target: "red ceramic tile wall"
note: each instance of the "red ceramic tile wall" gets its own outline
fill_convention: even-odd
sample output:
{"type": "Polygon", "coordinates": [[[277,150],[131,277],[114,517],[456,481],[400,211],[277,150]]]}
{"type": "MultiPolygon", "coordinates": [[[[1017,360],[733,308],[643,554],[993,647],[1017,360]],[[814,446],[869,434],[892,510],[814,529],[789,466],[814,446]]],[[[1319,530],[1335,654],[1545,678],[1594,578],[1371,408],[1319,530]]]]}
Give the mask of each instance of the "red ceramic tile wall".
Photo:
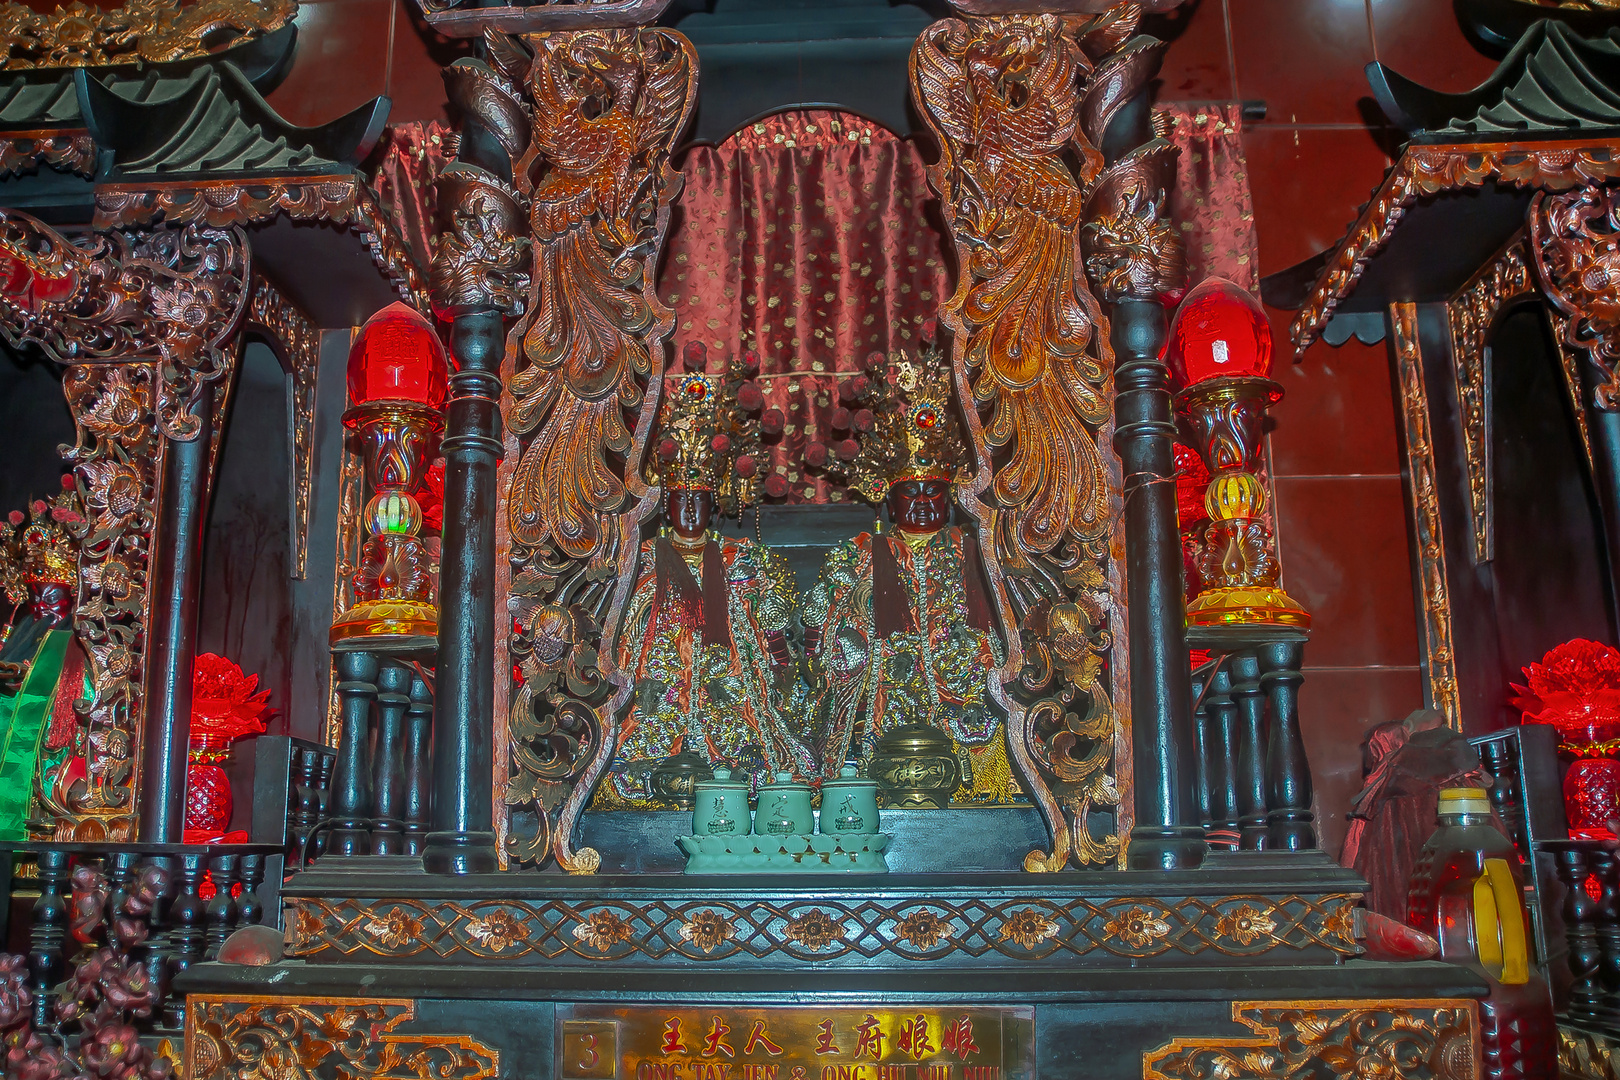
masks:
{"type": "MultiPolygon", "coordinates": [[[[1270,311],[1278,350],[1276,375],[1287,395],[1273,412],[1270,448],[1286,586],[1317,617],[1300,705],[1314,770],[1325,846],[1335,854],[1343,838],[1345,808],[1360,784],[1360,742],[1368,726],[1403,717],[1423,703],[1396,419],[1386,347],[1350,341],[1336,349],[1317,342],[1295,366],[1286,334],[1293,312],[1270,311]]],[[[1336,244],[1381,180],[1400,141],[1373,102],[1363,69],[1374,58],[1422,84],[1446,91],[1466,90],[1490,75],[1495,63],[1466,42],[1449,0],[1203,0],[1153,26],[1169,43],[1159,91],[1165,101],[1228,97],[1266,104],[1266,117],[1247,126],[1245,148],[1253,191],[1262,275],[1281,271],[1336,244]]]]}

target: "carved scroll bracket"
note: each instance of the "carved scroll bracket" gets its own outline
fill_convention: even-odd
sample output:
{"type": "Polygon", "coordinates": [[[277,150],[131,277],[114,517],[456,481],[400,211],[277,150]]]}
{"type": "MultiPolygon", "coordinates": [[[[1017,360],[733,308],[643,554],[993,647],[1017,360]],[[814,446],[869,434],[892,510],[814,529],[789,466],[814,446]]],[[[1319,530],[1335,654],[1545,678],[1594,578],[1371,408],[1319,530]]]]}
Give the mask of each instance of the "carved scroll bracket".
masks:
{"type": "Polygon", "coordinates": [[[1494,554],[1493,503],[1490,440],[1490,405],[1488,351],[1489,334],[1499,316],[1513,303],[1536,292],[1529,268],[1530,257],[1523,233],[1515,237],[1448,302],[1447,309],[1471,509],[1474,560],[1477,565],[1491,560],[1494,554]]]}
{"type": "Polygon", "coordinates": [[[1461,731],[1461,722],[1445,551],[1426,389],[1415,305],[1408,302],[1391,305],[1389,316],[1396,362],[1405,447],[1411,490],[1414,535],[1417,539],[1428,706],[1444,714],[1448,727],[1461,731]]]}
{"type": "Polygon", "coordinates": [[[320,332],[311,319],[261,272],[255,272],[247,323],[268,338],[290,380],[289,414],[291,425],[291,535],[293,551],[293,577],[302,580],[306,575],[310,508],[314,466],[313,428],[320,349],[320,332]]]}

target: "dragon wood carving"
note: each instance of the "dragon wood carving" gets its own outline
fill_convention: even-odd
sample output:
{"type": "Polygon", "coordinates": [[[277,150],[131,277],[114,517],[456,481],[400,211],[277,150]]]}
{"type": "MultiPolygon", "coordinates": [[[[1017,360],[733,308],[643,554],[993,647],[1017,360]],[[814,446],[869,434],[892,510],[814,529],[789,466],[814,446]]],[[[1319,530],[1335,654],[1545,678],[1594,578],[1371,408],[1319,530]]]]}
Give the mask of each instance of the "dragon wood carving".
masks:
{"type": "Polygon", "coordinates": [[[589,872],[600,864],[596,851],[571,848],[573,824],[612,754],[612,719],[630,690],[609,680],[617,617],[634,577],[634,559],[619,567],[654,502],[641,477],[640,460],[657,405],[664,342],[674,317],[655,297],[655,267],[680,179],[667,160],[695,105],[697,58],[688,40],[669,30],[647,28],[541,33],[518,39],[488,31],[488,54],[501,73],[465,67],[448,84],[514,161],[512,198],[529,205],[532,274],[522,317],[510,336],[503,380],[510,391],[506,417],[516,464],[503,464],[510,549],[512,635],[505,646],[514,675],[504,740],[510,748],[503,788],[508,807],[531,806],[538,820],[532,839],[508,845],[508,855],[543,862],[551,854],[566,871],[589,872]]]}
{"type": "Polygon", "coordinates": [[[1570,347],[1585,351],[1602,379],[1593,389],[1593,399],[1598,408],[1607,411],[1620,406],[1620,289],[1620,203],[1614,188],[1589,186],[1562,194],[1537,193],[1529,212],[1530,248],[1541,285],[1548,299],[1568,318],[1562,324],[1562,340],[1570,347]]]}
{"type": "Polygon", "coordinates": [[[1118,828],[1093,828],[1092,812],[1122,812],[1116,778],[1127,722],[1114,708],[1126,669],[1123,638],[1113,634],[1119,580],[1109,553],[1119,509],[1118,461],[1102,454],[1111,424],[1111,353],[1100,303],[1088,288],[1077,258],[1086,220],[1103,218],[1109,229],[1088,238],[1091,257],[1119,291],[1177,276],[1180,264],[1162,210],[1164,149],[1152,148],[1132,171],[1106,173],[1098,142],[1109,120],[1156,72],[1161,46],[1134,35],[1141,7],[1127,4],[1089,20],[1048,14],[940,21],[923,33],[912,54],[913,93],[943,152],[930,174],[965,271],[940,317],[953,332],[958,393],[978,462],[974,480],[959,486],[958,497],[988,538],[986,561],[1003,624],[1020,628],[991,687],[1008,714],[1008,746],[1053,834],[1053,851],[1029,853],[1027,870],[1060,870],[1072,856],[1083,865],[1112,862],[1119,854],[1118,828]],[[1103,216],[1095,207],[1101,200],[1120,212],[1103,216]]]}

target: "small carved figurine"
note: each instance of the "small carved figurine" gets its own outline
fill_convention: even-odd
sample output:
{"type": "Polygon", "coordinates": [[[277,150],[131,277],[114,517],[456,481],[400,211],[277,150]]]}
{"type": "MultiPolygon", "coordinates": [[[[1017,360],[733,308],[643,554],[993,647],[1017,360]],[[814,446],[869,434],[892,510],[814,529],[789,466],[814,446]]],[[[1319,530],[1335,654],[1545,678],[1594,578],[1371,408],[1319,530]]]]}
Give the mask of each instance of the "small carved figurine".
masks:
{"type": "MultiPolygon", "coordinates": [[[[999,735],[1000,719],[986,703],[988,674],[1002,662],[1000,643],[995,636],[976,538],[948,522],[952,483],[966,451],[952,410],[950,368],[939,349],[927,346],[915,359],[900,359],[891,378],[884,363],[874,363],[869,386],[875,398],[870,424],[858,413],[855,430],[869,429],[847,469],[853,489],[870,501],[885,504],[896,531],[861,534],[831,550],[805,605],[805,650],[825,666],[823,776],[835,777],[849,756],[868,764],[885,733],[910,725],[935,725],[970,753],[973,791],[994,802],[1011,797],[1012,776],[999,735]]],[[[809,453],[813,465],[822,454],[809,453]]]]}
{"type": "Polygon", "coordinates": [[[731,513],[756,498],[760,457],[756,445],[759,390],[736,369],[728,376],[692,374],[672,378],[661,414],[652,481],[663,485],[665,533],[641,544],[638,582],[620,637],[618,662],[635,682],[632,708],[619,729],[617,752],[600,805],[644,805],[656,795],[671,798],[671,791],[653,791],[649,777],[666,760],[682,756],[691,767],[726,766],[754,792],[781,770],[805,781],[816,776],[814,758],[797,735],[790,716],[802,705],[789,633],[798,619],[796,591],[787,564],[762,544],[709,532],[713,512],[731,513]]]}

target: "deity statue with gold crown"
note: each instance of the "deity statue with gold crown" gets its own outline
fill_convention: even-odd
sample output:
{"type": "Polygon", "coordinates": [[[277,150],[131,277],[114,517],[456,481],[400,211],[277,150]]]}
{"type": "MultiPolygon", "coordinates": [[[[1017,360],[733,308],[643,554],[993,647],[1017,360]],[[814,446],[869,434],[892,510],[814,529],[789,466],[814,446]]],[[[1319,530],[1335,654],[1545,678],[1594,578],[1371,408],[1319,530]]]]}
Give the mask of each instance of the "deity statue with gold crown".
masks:
{"type": "MultiPolygon", "coordinates": [[[[997,714],[986,700],[989,673],[1002,662],[976,539],[972,534],[948,524],[953,483],[967,453],[952,403],[950,366],[941,351],[930,344],[911,357],[890,360],[875,354],[867,380],[872,406],[864,437],[846,442],[831,462],[861,497],[885,506],[894,530],[860,534],[831,550],[805,603],[805,653],[824,667],[821,755],[823,774],[832,777],[850,757],[868,768],[886,736],[903,729],[937,740],[942,730],[961,764],[959,801],[1010,802],[1015,792],[997,714]]],[[[821,449],[808,455],[813,466],[826,460],[821,449]]]]}
{"type": "Polygon", "coordinates": [[[719,535],[710,528],[715,513],[732,516],[758,497],[760,463],[757,417],[762,397],[742,363],[733,362],[724,374],[686,374],[668,379],[648,482],[663,486],[663,529],[641,545],[638,580],[619,638],[618,663],[634,682],[633,704],[619,731],[616,755],[597,805],[641,806],[674,797],[714,767],[728,767],[754,791],[785,769],[804,781],[816,776],[815,760],[793,724],[804,697],[791,638],[799,618],[796,590],[787,564],[762,543],[719,535]]]}
{"type": "MultiPolygon", "coordinates": [[[[45,774],[61,774],[62,783],[71,783],[76,763],[78,779],[83,779],[81,727],[74,703],[90,697],[85,654],[75,638],[72,622],[78,581],[78,546],[69,529],[85,519],[71,476],[63,476],[64,491],[50,500],[35,500],[27,515],[15,510],[0,526],[0,585],[8,602],[19,608],[15,623],[5,630],[0,650],[0,840],[24,840],[31,803],[41,789],[41,754],[46,755],[45,774]]],[[[63,786],[44,781],[44,789],[63,786]]]]}

